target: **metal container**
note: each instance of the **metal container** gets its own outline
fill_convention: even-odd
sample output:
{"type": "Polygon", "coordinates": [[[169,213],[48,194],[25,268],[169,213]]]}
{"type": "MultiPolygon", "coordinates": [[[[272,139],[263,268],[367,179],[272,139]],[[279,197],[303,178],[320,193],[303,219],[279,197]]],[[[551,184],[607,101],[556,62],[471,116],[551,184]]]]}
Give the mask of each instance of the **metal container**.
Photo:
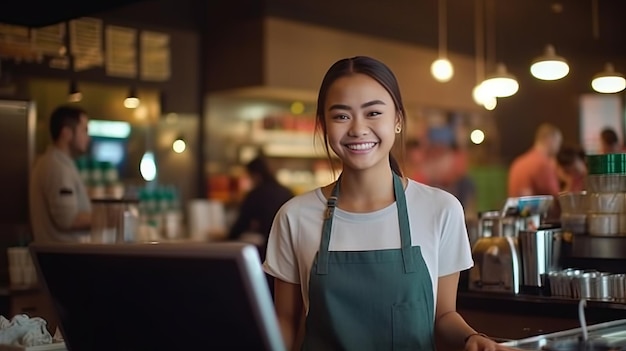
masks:
{"type": "Polygon", "coordinates": [[[602,300],[606,301],[611,299],[610,276],[608,273],[601,273],[591,278],[591,289],[592,287],[591,295],[591,299],[598,300],[602,300]]]}
{"type": "Polygon", "coordinates": [[[501,236],[501,213],[498,211],[487,211],[479,214],[478,229],[478,238],[487,237],[496,237],[501,236]]]}
{"type": "Polygon", "coordinates": [[[610,284],[611,296],[614,300],[619,301],[624,301],[626,298],[626,274],[611,274],[609,280],[610,278],[610,284]]]}
{"type": "Polygon", "coordinates": [[[529,287],[542,287],[544,283],[542,282],[541,275],[552,271],[560,270],[561,246],[561,242],[562,238],[560,229],[555,228],[532,231],[519,231],[519,246],[522,265],[522,285],[529,287]]]}

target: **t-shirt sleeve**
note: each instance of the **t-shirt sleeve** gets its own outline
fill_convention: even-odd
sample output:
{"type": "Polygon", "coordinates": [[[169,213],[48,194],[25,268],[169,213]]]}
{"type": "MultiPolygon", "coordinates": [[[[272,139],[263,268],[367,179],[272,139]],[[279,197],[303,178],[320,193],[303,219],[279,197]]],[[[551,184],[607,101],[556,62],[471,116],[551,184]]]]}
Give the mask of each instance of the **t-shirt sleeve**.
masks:
{"type": "Polygon", "coordinates": [[[59,168],[54,168],[48,173],[45,185],[47,208],[54,223],[61,230],[69,229],[78,213],[78,202],[79,190],[73,180],[73,178],[65,169],[59,168]]]}
{"type": "Polygon", "coordinates": [[[444,276],[471,268],[473,264],[470,245],[466,227],[463,208],[460,203],[454,196],[450,195],[449,200],[446,205],[442,219],[442,228],[438,259],[439,271],[439,276],[444,276]]]}
{"type": "MultiPolygon", "coordinates": [[[[300,284],[300,279],[294,244],[295,230],[297,224],[290,220],[291,214],[288,213],[296,210],[292,202],[288,202],[281,207],[273,221],[268,240],[265,262],[263,266],[266,273],[286,282],[296,284],[300,284]]],[[[293,218],[297,218],[296,214],[293,218]]]]}

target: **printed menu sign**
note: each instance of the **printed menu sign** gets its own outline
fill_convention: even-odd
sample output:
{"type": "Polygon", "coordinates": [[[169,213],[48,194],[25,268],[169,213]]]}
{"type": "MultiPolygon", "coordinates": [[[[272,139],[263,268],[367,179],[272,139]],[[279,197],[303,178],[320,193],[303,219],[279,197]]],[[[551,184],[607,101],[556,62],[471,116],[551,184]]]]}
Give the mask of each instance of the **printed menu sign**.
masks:
{"type": "Polygon", "coordinates": [[[140,35],[140,75],[142,80],[153,81],[164,81],[170,79],[170,49],[169,42],[170,38],[167,34],[148,31],[142,31],[140,35]]]}
{"type": "Polygon", "coordinates": [[[35,28],[31,30],[32,49],[43,55],[56,57],[57,56],[66,56],[67,50],[65,43],[66,28],[65,23],[61,23],[40,28],[35,28]]]}
{"type": "Polygon", "coordinates": [[[102,20],[94,18],[80,18],[69,22],[70,40],[70,52],[74,59],[73,70],[80,71],[96,67],[102,67],[104,63],[104,58],[102,36],[102,20]]]}
{"type": "Polygon", "coordinates": [[[29,34],[29,30],[27,27],[4,24],[0,23],[0,57],[6,57],[18,60],[33,60],[37,59],[39,55],[33,50],[29,34]]]}
{"type": "Polygon", "coordinates": [[[132,28],[116,26],[106,26],[105,35],[105,66],[106,74],[110,76],[132,78],[137,77],[137,52],[136,48],[137,38],[137,30],[132,28]]]}

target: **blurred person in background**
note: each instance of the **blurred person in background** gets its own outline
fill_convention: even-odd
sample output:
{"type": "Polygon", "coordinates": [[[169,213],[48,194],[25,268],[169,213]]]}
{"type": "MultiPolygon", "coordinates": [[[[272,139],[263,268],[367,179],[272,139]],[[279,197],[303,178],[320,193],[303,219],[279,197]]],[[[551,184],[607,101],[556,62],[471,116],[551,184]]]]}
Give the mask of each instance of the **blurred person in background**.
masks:
{"type": "Polygon", "coordinates": [[[588,172],[586,162],[586,153],[579,147],[571,145],[566,145],[560,149],[556,157],[558,166],[557,170],[560,182],[561,191],[574,192],[584,191],[585,187],[585,179],[588,172]]]}
{"type": "MultiPolygon", "coordinates": [[[[261,155],[246,164],[246,170],[250,178],[252,185],[251,189],[244,197],[238,212],[238,216],[231,228],[228,235],[228,240],[236,240],[249,242],[257,246],[261,262],[265,261],[267,243],[272,224],[275,216],[282,205],[294,196],[292,191],[279,183],[270,169],[265,157],[261,155]]],[[[270,274],[265,274],[270,292],[274,296],[274,279],[270,274]]]]}
{"type": "Polygon", "coordinates": [[[560,190],[559,181],[557,171],[556,156],[561,147],[562,139],[562,134],[559,128],[549,123],[543,123],[537,128],[533,146],[526,152],[514,159],[509,169],[508,180],[508,197],[515,197],[537,195],[551,195],[557,198],[560,190]]]}
{"type": "Polygon", "coordinates": [[[456,140],[453,129],[449,127],[438,127],[429,129],[428,138],[428,144],[423,164],[421,168],[424,179],[424,183],[447,191],[455,196],[461,203],[467,214],[474,211],[476,198],[475,185],[473,181],[468,175],[469,163],[467,151],[462,148],[456,140]]]}
{"type": "Polygon", "coordinates": [[[619,138],[615,130],[609,127],[607,127],[602,130],[600,134],[601,154],[620,153],[624,152],[624,148],[619,141],[619,138]]]}
{"type": "Polygon", "coordinates": [[[88,117],[86,112],[77,106],[60,106],[52,112],[49,122],[49,127],[52,143],[43,154],[38,157],[32,169],[29,188],[30,219],[35,242],[86,242],[89,238],[89,232],[91,225],[91,203],[84,183],[75,164],[75,159],[84,154],[88,151],[90,138],[88,134],[88,117]]]}
{"type": "Polygon", "coordinates": [[[244,240],[253,242],[259,246],[259,251],[262,261],[264,260],[267,241],[274,217],[280,207],[294,195],[292,191],[279,183],[270,169],[265,157],[261,155],[246,164],[246,170],[250,178],[252,185],[250,191],[245,195],[239,208],[237,217],[229,232],[228,238],[231,240],[244,240]]]}
{"type": "Polygon", "coordinates": [[[408,177],[416,181],[424,184],[428,184],[428,180],[424,170],[426,151],[426,147],[423,141],[416,138],[409,138],[405,144],[405,169],[408,177]]]}

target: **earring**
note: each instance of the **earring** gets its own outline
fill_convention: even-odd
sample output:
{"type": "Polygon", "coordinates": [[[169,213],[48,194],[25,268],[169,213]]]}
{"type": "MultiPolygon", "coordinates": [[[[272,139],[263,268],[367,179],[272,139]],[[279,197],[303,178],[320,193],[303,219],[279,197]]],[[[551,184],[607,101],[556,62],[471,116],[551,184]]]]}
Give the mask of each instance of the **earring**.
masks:
{"type": "Polygon", "coordinates": [[[397,125],[395,129],[395,133],[398,134],[400,133],[402,129],[400,125],[397,125]]]}

